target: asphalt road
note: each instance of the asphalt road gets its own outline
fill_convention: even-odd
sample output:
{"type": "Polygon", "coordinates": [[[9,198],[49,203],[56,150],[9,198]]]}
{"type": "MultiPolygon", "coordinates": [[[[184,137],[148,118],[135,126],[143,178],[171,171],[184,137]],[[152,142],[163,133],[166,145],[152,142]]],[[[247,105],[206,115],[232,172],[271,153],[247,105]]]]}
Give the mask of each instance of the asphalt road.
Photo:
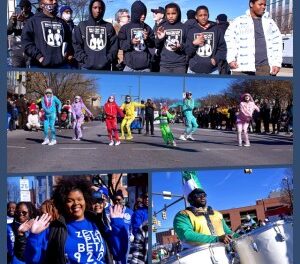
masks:
{"type": "Polygon", "coordinates": [[[210,167],[239,166],[247,167],[258,165],[283,165],[292,164],[293,152],[293,137],[284,134],[272,135],[262,135],[250,134],[251,147],[237,147],[236,135],[234,131],[224,131],[205,129],[198,129],[194,136],[196,141],[180,141],[178,138],[185,128],[182,124],[171,125],[178,147],[169,147],[164,144],[160,134],[159,127],[155,127],[155,136],[147,136],[135,134],[133,141],[125,141],[119,146],[108,146],[108,141],[105,124],[100,122],[91,122],[84,127],[84,138],[81,142],[71,140],[73,136],[73,131],[64,129],[57,132],[57,138],[58,144],[54,146],[42,146],[43,136],[42,132],[31,132],[20,130],[8,132],[7,137],[8,159],[7,169],[10,174],[26,173],[59,172],[90,171],[119,171],[138,170],[142,172],[148,169],[154,170],[210,167]]]}

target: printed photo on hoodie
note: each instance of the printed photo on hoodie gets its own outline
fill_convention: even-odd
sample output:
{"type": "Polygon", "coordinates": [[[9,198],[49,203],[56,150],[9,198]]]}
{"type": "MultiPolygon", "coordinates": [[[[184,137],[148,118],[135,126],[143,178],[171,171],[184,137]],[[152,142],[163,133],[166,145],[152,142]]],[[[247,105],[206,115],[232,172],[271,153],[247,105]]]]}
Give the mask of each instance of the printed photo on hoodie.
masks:
{"type": "Polygon", "coordinates": [[[57,22],[41,21],[42,28],[43,32],[43,36],[45,41],[47,44],[48,45],[52,47],[58,47],[62,46],[64,37],[64,29],[61,23],[57,22]]]}
{"type": "Polygon", "coordinates": [[[86,29],[86,41],[89,48],[94,51],[99,51],[105,48],[107,43],[107,38],[106,29],[105,27],[93,26],[87,26],[86,29]]]}
{"type": "Polygon", "coordinates": [[[145,44],[143,35],[144,33],[144,29],[142,28],[132,28],[131,31],[131,39],[135,39],[139,41],[141,43],[134,45],[134,50],[139,51],[144,51],[146,49],[146,45],[145,44]]]}
{"type": "Polygon", "coordinates": [[[212,53],[214,49],[214,45],[215,41],[214,39],[215,37],[214,32],[204,32],[200,33],[195,33],[194,36],[194,40],[198,38],[196,37],[202,34],[204,37],[205,41],[203,46],[199,46],[197,50],[197,55],[201,57],[207,57],[211,56],[212,53]]]}
{"type": "Polygon", "coordinates": [[[182,44],[182,29],[167,29],[166,32],[166,37],[165,46],[169,51],[173,51],[174,53],[174,47],[175,47],[182,44]]]}

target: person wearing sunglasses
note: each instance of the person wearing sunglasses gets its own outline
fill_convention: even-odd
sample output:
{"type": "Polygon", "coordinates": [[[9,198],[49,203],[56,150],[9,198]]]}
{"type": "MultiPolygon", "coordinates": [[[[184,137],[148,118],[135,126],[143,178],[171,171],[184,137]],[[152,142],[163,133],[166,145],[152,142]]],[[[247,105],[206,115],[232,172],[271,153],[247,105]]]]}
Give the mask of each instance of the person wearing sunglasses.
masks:
{"type": "Polygon", "coordinates": [[[27,238],[29,234],[28,230],[26,228],[27,225],[31,223],[33,219],[37,216],[37,211],[34,205],[30,202],[19,202],[16,206],[13,223],[7,225],[7,263],[18,264],[26,263],[24,255],[27,238]]]}
{"type": "Polygon", "coordinates": [[[186,248],[197,245],[201,245],[209,243],[214,243],[221,242],[225,244],[230,243],[231,239],[236,236],[233,232],[227,225],[221,213],[213,209],[207,205],[207,194],[196,177],[194,172],[184,172],[183,179],[187,179],[184,177],[190,177],[188,181],[185,182],[184,188],[187,199],[190,205],[186,209],[179,212],[176,215],[173,223],[175,232],[181,241],[184,242],[186,248]],[[190,184],[193,180],[195,184],[190,184]]]}
{"type": "Polygon", "coordinates": [[[71,108],[74,122],[73,123],[73,128],[75,136],[74,135],[73,140],[75,140],[80,141],[83,136],[81,127],[84,121],[84,112],[88,114],[91,117],[93,117],[93,115],[90,110],[86,107],[81,97],[79,96],[75,96],[75,98],[71,108]]]}
{"type": "Polygon", "coordinates": [[[44,115],[44,140],[41,145],[47,145],[51,146],[57,144],[56,137],[55,123],[57,116],[57,111],[59,115],[61,112],[62,103],[61,102],[57,97],[53,95],[52,89],[49,88],[45,90],[45,95],[42,101],[42,108],[45,114],[44,115]],[[49,128],[50,129],[51,139],[49,139],[48,132],[49,128]]]}

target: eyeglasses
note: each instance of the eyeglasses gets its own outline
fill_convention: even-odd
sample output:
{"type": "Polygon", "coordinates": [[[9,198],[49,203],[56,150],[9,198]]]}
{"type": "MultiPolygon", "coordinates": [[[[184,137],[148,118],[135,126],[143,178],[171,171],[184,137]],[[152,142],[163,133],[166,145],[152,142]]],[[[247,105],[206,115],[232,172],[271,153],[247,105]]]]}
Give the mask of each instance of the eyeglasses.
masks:
{"type": "Polygon", "coordinates": [[[24,216],[28,215],[28,212],[26,211],[17,211],[16,214],[20,216],[22,216],[20,215],[24,216]]]}

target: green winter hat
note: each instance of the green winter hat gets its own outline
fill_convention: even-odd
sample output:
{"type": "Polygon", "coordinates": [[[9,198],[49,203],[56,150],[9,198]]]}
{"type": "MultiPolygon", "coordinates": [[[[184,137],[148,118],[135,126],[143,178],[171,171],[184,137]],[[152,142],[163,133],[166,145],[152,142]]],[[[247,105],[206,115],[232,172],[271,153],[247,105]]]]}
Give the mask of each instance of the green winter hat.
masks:
{"type": "Polygon", "coordinates": [[[184,171],[182,172],[183,186],[183,193],[186,198],[188,197],[188,196],[193,190],[198,189],[203,190],[201,191],[205,192],[197,176],[195,171],[184,171]]]}

